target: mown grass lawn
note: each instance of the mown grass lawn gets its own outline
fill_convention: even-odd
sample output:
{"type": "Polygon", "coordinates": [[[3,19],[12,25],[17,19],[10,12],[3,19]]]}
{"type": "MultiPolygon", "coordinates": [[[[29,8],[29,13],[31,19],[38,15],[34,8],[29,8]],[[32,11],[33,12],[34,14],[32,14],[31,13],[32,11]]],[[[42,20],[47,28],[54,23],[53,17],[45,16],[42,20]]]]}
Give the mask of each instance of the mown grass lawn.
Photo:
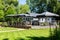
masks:
{"type": "MultiPolygon", "coordinates": [[[[48,40],[47,36],[48,38],[50,34],[49,29],[26,29],[28,30],[23,30],[12,32],[0,32],[0,40],[48,40]]],[[[1,28],[0,27],[0,29],[1,29],[1,28]]]]}

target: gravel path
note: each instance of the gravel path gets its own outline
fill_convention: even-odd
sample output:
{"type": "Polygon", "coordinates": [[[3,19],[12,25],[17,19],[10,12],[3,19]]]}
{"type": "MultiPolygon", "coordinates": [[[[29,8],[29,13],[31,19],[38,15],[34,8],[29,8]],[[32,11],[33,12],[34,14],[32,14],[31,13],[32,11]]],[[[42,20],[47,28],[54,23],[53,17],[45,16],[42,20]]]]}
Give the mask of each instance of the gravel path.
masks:
{"type": "Polygon", "coordinates": [[[32,26],[32,29],[41,29],[42,28],[43,29],[52,27],[50,28],[56,28],[56,26],[32,26]]]}
{"type": "MultiPolygon", "coordinates": [[[[32,29],[40,29],[43,28],[41,29],[50,28],[50,26],[32,26],[32,29]]],[[[22,30],[26,30],[24,29],[18,29],[16,30],[12,30],[0,31],[0,33],[5,32],[13,32],[22,30]]],[[[51,28],[56,28],[56,26],[51,26],[51,28]]]]}

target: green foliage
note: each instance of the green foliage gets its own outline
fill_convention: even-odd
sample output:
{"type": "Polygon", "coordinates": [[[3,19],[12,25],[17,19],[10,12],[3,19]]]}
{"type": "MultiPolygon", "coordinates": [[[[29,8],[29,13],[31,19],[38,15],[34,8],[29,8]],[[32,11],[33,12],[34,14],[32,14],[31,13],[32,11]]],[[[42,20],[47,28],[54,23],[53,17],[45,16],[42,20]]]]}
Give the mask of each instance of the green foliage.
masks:
{"type": "Polygon", "coordinates": [[[36,12],[40,13],[45,11],[46,9],[46,0],[37,0],[39,1],[35,0],[28,0],[30,1],[27,0],[27,4],[30,6],[31,12],[36,12]]]}
{"type": "Polygon", "coordinates": [[[5,4],[10,4],[8,5],[13,4],[16,6],[18,5],[18,0],[8,0],[10,1],[6,0],[3,0],[5,4]]]}
{"type": "Polygon", "coordinates": [[[4,9],[4,5],[0,4],[0,10],[3,10],[4,9]]]}
{"type": "Polygon", "coordinates": [[[60,2],[58,2],[57,5],[57,14],[59,14],[60,16],[60,2]]]}
{"type": "Polygon", "coordinates": [[[13,4],[11,4],[8,8],[6,13],[7,15],[12,14],[16,14],[16,12],[15,8],[13,4]]]}
{"type": "Polygon", "coordinates": [[[30,11],[29,6],[27,4],[18,6],[19,8],[18,13],[28,13],[26,12],[30,11]]]}
{"type": "Polygon", "coordinates": [[[1,21],[6,15],[12,14],[16,14],[17,13],[16,8],[16,7],[18,4],[18,0],[0,0],[0,17],[1,21]]]}
{"type": "Polygon", "coordinates": [[[60,8],[58,9],[57,10],[57,14],[59,14],[60,16],[60,8]]]}
{"type": "Polygon", "coordinates": [[[50,0],[50,1],[47,6],[47,9],[48,11],[56,13],[57,9],[57,0],[50,0]]]}
{"type": "Polygon", "coordinates": [[[18,0],[8,0],[10,1],[6,0],[3,0],[3,1],[5,8],[4,7],[5,16],[11,14],[16,14],[17,13],[16,8],[17,5],[18,7],[18,0]]]}
{"type": "Polygon", "coordinates": [[[4,16],[4,11],[2,10],[0,10],[0,18],[3,18],[4,16]]]}
{"type": "Polygon", "coordinates": [[[15,14],[20,13],[18,14],[23,13],[25,13],[29,11],[29,6],[27,4],[23,5],[18,6],[20,5],[18,5],[18,0],[0,0],[0,19],[2,19],[6,17],[6,15],[15,14]]]}
{"type": "Polygon", "coordinates": [[[59,12],[60,14],[59,10],[60,6],[59,8],[60,4],[60,2],[57,0],[37,0],[39,1],[35,0],[27,0],[27,4],[30,6],[31,12],[34,12],[41,13],[45,11],[53,12],[54,13],[59,12]]]}

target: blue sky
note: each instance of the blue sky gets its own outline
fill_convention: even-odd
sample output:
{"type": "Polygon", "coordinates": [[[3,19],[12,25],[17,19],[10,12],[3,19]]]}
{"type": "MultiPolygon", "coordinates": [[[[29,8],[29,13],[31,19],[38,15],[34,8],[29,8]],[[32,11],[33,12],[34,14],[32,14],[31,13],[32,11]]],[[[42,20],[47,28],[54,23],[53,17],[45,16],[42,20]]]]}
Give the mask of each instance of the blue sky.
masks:
{"type": "Polygon", "coordinates": [[[26,0],[19,0],[19,4],[26,4],[26,0]]]}

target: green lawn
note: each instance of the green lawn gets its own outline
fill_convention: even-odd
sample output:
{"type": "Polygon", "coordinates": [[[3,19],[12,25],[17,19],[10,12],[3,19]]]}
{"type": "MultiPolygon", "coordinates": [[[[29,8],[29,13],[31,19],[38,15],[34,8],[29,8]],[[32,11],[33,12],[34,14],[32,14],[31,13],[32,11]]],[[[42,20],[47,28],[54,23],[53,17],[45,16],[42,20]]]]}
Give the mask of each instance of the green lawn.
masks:
{"type": "MultiPolygon", "coordinates": [[[[30,30],[23,30],[12,32],[0,32],[0,40],[48,40],[49,34],[49,32],[50,34],[49,29],[37,29],[39,30],[35,29],[36,30],[32,29],[28,29],[30,30]]],[[[11,28],[7,28],[9,29],[4,28],[5,30],[9,30],[11,28]]],[[[0,29],[1,29],[1,28],[0,27],[0,29]]],[[[2,29],[3,29],[3,28],[2,27],[2,29]]],[[[15,28],[14,27],[14,29],[15,29],[15,28]]]]}

